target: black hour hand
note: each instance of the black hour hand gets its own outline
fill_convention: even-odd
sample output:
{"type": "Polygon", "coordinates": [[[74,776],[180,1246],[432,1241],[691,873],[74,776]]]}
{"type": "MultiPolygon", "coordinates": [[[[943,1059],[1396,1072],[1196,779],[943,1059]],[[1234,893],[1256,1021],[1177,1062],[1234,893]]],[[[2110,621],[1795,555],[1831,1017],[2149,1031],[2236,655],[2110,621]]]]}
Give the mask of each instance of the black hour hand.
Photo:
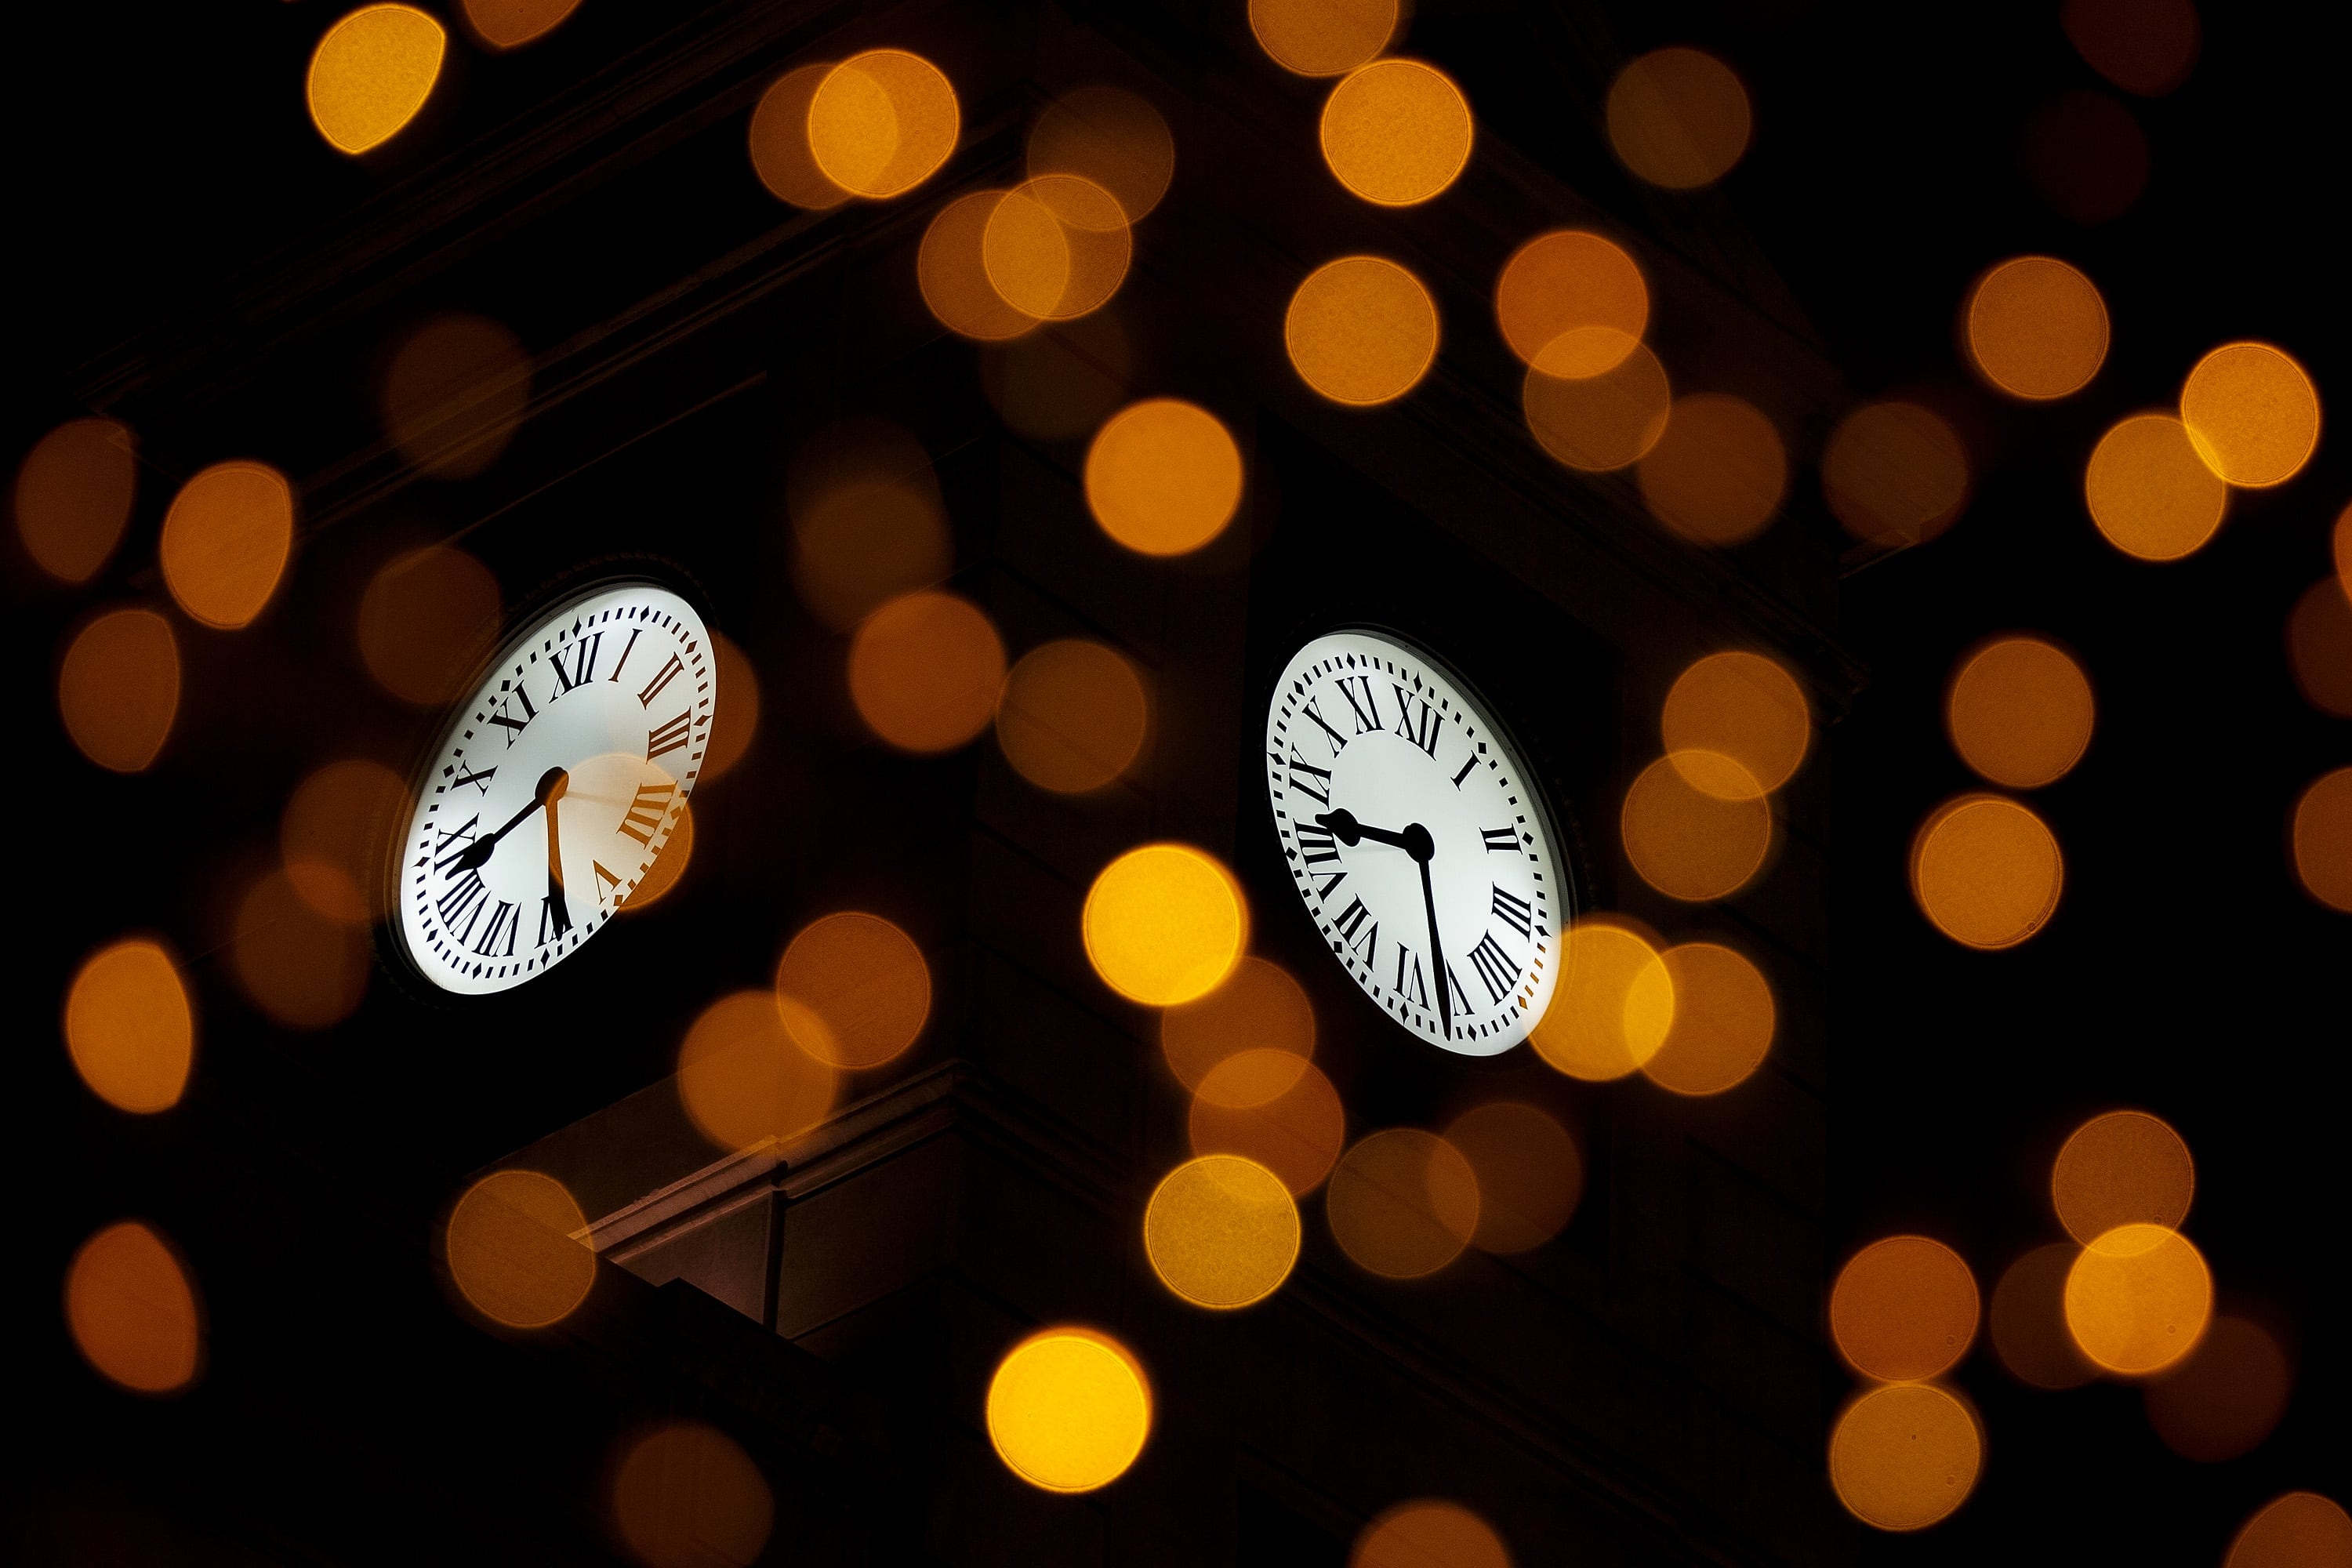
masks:
{"type": "Polygon", "coordinates": [[[1402,848],[1416,861],[1427,862],[1433,853],[1433,838],[1419,823],[1410,824],[1401,832],[1361,824],[1349,812],[1343,809],[1318,815],[1315,820],[1332,833],[1342,844],[1351,847],[1367,840],[1402,848]]]}

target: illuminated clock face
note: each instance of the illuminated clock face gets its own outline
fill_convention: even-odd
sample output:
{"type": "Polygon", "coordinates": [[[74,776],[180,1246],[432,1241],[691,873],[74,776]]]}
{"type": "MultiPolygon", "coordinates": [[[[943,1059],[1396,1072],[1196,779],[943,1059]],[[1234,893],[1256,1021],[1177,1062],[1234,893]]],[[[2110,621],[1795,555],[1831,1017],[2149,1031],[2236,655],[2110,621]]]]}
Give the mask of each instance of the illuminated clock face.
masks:
{"type": "Polygon", "coordinates": [[[628,581],[597,586],[536,617],[503,647],[480,687],[451,717],[422,779],[398,862],[397,931],[410,958],[434,984],[462,994],[502,992],[543,973],[586,945],[636,886],[664,847],[691,791],[706,751],[714,711],[714,665],[709,636],[696,610],[677,594],[650,584],[628,581]]]}
{"type": "Polygon", "coordinates": [[[1518,753],[1492,717],[1433,657],[1386,633],[1352,629],[1314,638],[1291,658],[1269,704],[1265,737],[1270,803],[1282,849],[1300,896],[1335,958],[1369,998],[1402,1026],[1432,1044],[1466,1055],[1495,1055],[1524,1040],[1549,1004],[1560,973],[1559,931],[1572,912],[1549,813],[1518,753]]]}

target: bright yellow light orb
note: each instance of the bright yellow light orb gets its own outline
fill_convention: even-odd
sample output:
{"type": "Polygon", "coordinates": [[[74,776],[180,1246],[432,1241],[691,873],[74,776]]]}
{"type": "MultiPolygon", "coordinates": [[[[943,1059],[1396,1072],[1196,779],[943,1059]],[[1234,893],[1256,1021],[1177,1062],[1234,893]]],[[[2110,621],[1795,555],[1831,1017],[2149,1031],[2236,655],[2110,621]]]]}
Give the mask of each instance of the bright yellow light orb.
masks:
{"type": "Polygon", "coordinates": [[[380,145],[405,127],[423,107],[437,79],[446,52],[446,34],[442,25],[422,10],[402,4],[378,4],[353,10],[329,28],[313,54],[305,85],[310,116],[322,136],[341,153],[356,155],[380,145]]]}
{"type": "Polygon", "coordinates": [[[1299,284],[1285,316],[1285,345],[1296,371],[1313,390],[1335,402],[1361,406],[1389,402],[1412,389],[1433,364],[1439,342],[1439,321],[1433,300],[1418,278],[1398,264],[1376,257],[1353,255],[1323,265],[1299,284]]]}
{"type": "Polygon", "coordinates": [[[2212,350],[2192,369],[2180,396],[2180,417],[2199,455],[2214,473],[2231,485],[2262,489],[2286,481],[2304,467],[2317,445],[2321,410],[2315,387],[2302,366],[2277,348],[2257,342],[2239,342],[2212,350]]]}
{"type": "Polygon", "coordinates": [[[1239,447],[1223,423],[1197,405],[1173,398],[1155,398],[1130,405],[1104,424],[1089,447],[1083,473],[1088,508],[1106,533],[1124,546],[1145,555],[1170,556],[1195,551],[1220,535],[1234,516],[1244,489],[1244,468],[1239,447]]]}
{"type": "Polygon", "coordinates": [[[1210,1154],[1181,1164],[1159,1184],[1148,1204],[1143,1228],[1147,1256],[1154,1271],[1173,1293],[1194,1304],[1217,1310],[1246,1307],[1272,1294],[1288,1276],[1299,1250],[1301,1228],[1297,1206],[1281,1178],[1257,1163],[1233,1154],[1210,1154]]]}
{"type": "Polygon", "coordinates": [[[1469,158],[1475,131],[1469,108],[1458,87],[1446,75],[1418,60],[1384,58],[1355,70],[1334,88],[1321,118],[1319,132],[1326,162],[1344,187],[1368,202],[1390,206],[1416,205],[1438,195],[1458,177],[1469,158]]]}
{"type": "Polygon", "coordinates": [[[1248,915],[1238,885],[1224,868],[1206,853],[1184,845],[1165,843],[1140,847],[1116,858],[1097,876],[1087,897],[1081,922],[1086,951],[1097,974],[1118,994],[1147,1005],[1171,1006],[1202,997],[1223,982],[1239,961],[1248,937],[1248,915]]]}
{"type": "Polygon", "coordinates": [[[2128,1377],[2161,1372],[2189,1352],[2204,1331],[2212,1306],[2212,1277],[2199,1250],[2177,1232],[2158,1224],[2121,1225],[2085,1247],[2068,1274],[2063,1299],[2067,1326],[2082,1352],[2103,1369],[2128,1377]]]}
{"type": "Polygon", "coordinates": [[[907,51],[884,48],[862,53],[834,67],[818,85],[808,106],[808,144],[818,171],[836,186],[869,199],[888,199],[908,191],[932,174],[953,151],[961,130],[960,107],[951,83],[932,63],[907,51]]]}
{"type": "Polygon", "coordinates": [[[1978,794],[1958,798],[1932,813],[1915,840],[1910,875],[1916,900],[1932,923],[1956,942],[1990,951],[2013,946],[2036,934],[2054,910],[2064,881],[2063,858],[2053,836],[2035,813],[2005,797],[1978,794]]]}
{"type": "Polygon", "coordinates": [[[1066,1326],[1045,1330],[1015,1345],[999,1364],[987,1393],[985,1417],[990,1438],[1001,1458],[1021,1479],[1045,1490],[1067,1493],[1092,1491],[1115,1480],[1132,1465],[1149,1437],[1153,1414],[1150,1384],[1139,1361],[1108,1334],[1066,1326]]]}

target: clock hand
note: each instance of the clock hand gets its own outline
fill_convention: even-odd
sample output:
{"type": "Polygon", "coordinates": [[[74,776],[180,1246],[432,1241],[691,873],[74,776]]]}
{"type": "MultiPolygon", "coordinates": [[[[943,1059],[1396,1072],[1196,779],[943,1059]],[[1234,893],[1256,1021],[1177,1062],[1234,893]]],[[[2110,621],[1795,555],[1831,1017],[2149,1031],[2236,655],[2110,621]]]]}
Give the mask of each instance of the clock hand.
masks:
{"type": "MultiPolygon", "coordinates": [[[[1431,854],[1417,855],[1433,959],[1438,987],[1438,997],[1442,1031],[1446,1038],[1451,1038],[1450,997],[1449,973],[1443,958],[1443,948],[1438,931],[1431,869],[1431,854]]],[[[1428,834],[1418,825],[1413,825],[1415,830],[1421,832],[1424,843],[1428,842],[1428,834]]]]}
{"type": "Polygon", "coordinates": [[[1433,961],[1438,983],[1438,1001],[1442,1029],[1447,1038],[1451,1038],[1450,994],[1434,904],[1431,866],[1434,851],[1433,837],[1422,823],[1410,823],[1400,832],[1362,825],[1349,811],[1337,810],[1318,816],[1316,821],[1349,847],[1366,839],[1403,848],[1419,867],[1433,961]]]}
{"type": "Polygon", "coordinates": [[[558,804],[568,789],[568,774],[559,773],[551,786],[545,791],[545,809],[547,832],[548,901],[551,907],[557,937],[568,933],[572,925],[562,874],[558,815],[558,804]]]}
{"type": "Polygon", "coordinates": [[[549,804],[551,795],[560,794],[569,776],[562,768],[551,768],[538,781],[532,800],[519,810],[497,829],[485,836],[460,855],[456,863],[458,870],[474,870],[486,864],[500,840],[533,812],[549,804]]]}
{"type": "Polygon", "coordinates": [[[1433,852],[1433,838],[1421,824],[1410,824],[1402,832],[1362,825],[1351,813],[1342,809],[1318,815],[1315,819],[1318,824],[1330,830],[1340,842],[1351,847],[1364,839],[1404,848],[1414,859],[1425,862],[1433,852]]]}

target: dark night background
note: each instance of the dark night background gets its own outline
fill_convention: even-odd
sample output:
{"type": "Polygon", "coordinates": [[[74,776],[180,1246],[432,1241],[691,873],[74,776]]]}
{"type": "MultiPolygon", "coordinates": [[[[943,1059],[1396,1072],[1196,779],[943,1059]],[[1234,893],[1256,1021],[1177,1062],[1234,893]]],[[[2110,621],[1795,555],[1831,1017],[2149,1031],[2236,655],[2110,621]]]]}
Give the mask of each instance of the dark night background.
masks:
{"type": "MultiPolygon", "coordinates": [[[[2352,486],[2332,425],[2309,467],[2276,491],[2234,491],[2221,536],[2187,562],[2150,565],[2115,552],[2083,513],[2081,466],[2101,430],[2128,411],[2171,403],[2190,363],[2215,343],[2255,337],[2299,357],[2333,419],[2352,381],[2340,210],[2347,133],[2339,60],[2303,6],[2207,5],[2196,72],[2167,98],[2125,99],[2151,147],[2148,188],[2123,216],[2085,227],[2053,213],[2021,171],[2020,135],[2039,105],[2100,83],[2059,30],[2054,5],[1421,2],[1401,47],[1454,73],[1489,135],[1666,248],[1742,229],[1854,396],[1917,390],[1958,416],[1977,479],[1969,510],[1944,538],[1885,558],[1849,555],[1832,629],[1862,680],[1802,785],[1830,792],[1829,1255],[1915,1228],[1952,1243],[1990,1290],[2012,1257],[2058,1235],[2045,1185],[2057,1145],[2087,1115],[2128,1105],[2172,1121],[2198,1159],[2198,1199],[2185,1228],[2215,1269],[2220,1305],[2271,1327],[2294,1363],[2294,1399],[2274,1435],[2244,1458],[2200,1467],[2167,1451],[2124,1384],[2046,1394],[2010,1379],[1983,1340],[1955,1375],[1986,1419],[1986,1470],[1960,1513],[1914,1538],[1853,1531],[1862,1562],[2214,1562],[2242,1519],[2284,1489],[2342,1489],[2351,1471],[2343,1070],[2352,922],[2303,895],[2286,856],[2287,811],[2307,781],[2352,759],[2352,729],[2296,692],[2283,642],[2287,610],[2328,568],[2327,531],[2352,486]],[[1965,951],[1927,927],[1904,882],[1910,836],[1932,805],[1972,783],[1941,730],[1942,689],[1960,651],[2000,629],[2039,630],[2077,652],[2098,696],[2098,727],[2083,764],[2033,798],[2066,853],[2065,896],[2043,935],[2000,955],[1965,951]],[[2053,406],[2011,404],[1973,382],[1954,342],[1958,302],[1984,266],[2025,251],[2065,257],[2100,285],[2115,325],[2108,362],[2087,391],[2053,406]],[[1718,191],[1677,198],[1627,177],[1588,110],[1617,59],[1675,41],[1716,51],[1743,74],[1758,110],[1753,148],[1718,191]]],[[[260,261],[333,222],[429,156],[512,119],[672,24],[655,8],[593,0],[546,44],[499,59],[457,46],[424,122],[379,161],[337,157],[305,121],[299,83],[326,0],[52,7],[15,47],[7,462],[67,416],[94,357],[193,315],[260,261]]],[[[54,703],[55,651],[89,598],[43,586],[13,546],[4,579],[21,736],[22,882],[11,957],[19,1354],[39,1364],[39,1409],[84,1444],[104,1420],[193,1422],[189,1410],[113,1402],[74,1356],[53,1304],[61,1259],[101,1216],[152,1212],[200,1147],[185,1123],[131,1128],[81,1093],[56,1041],[55,1000],[79,955],[116,931],[161,926],[198,959],[223,888],[267,856],[277,808],[323,735],[391,757],[418,740],[413,720],[336,706],[350,674],[298,657],[335,612],[285,601],[247,641],[194,637],[173,770],[152,780],[96,776],[62,738],[54,703]],[[207,716],[258,708],[287,726],[238,729],[234,756],[200,738],[207,716]]],[[[647,963],[695,966],[693,994],[623,1003],[629,1036],[484,1050],[439,1031],[532,1026],[520,999],[457,1022],[420,1006],[368,1035],[362,1059],[208,1021],[196,1096],[245,1104],[216,1083],[287,1075],[315,1087],[316,1115],[244,1128],[257,1161],[341,1172],[333,1201],[251,1217],[247,1249],[335,1247],[323,1211],[416,1232],[443,1194],[414,1173],[469,1171],[650,1080],[683,1019],[721,984],[758,984],[776,938],[673,911],[646,920],[647,963]]],[[[778,568],[767,580],[707,585],[764,671],[763,784],[714,789],[712,843],[788,854],[824,801],[861,800],[828,834],[912,825],[861,871],[810,862],[793,900],[888,900],[895,868],[938,850],[925,816],[978,764],[952,758],[921,778],[828,743],[803,761],[778,722],[792,670],[824,646],[778,568]]],[[[656,547],[693,517],[763,510],[814,395],[762,384],[599,464],[596,500],[576,512],[580,552],[656,547]],[[681,467],[703,443],[775,447],[774,463],[730,468],[716,494],[681,467]]],[[[646,291],[629,233],[546,237],[532,272],[499,276],[498,312],[522,335],[646,291]]],[[[444,1311],[428,1279],[385,1258],[386,1300],[249,1303],[283,1333],[318,1335],[444,1311]]],[[[221,432],[219,451],[288,448],[369,418],[363,353],[290,417],[313,430],[221,432]]],[[[669,194],[677,224],[721,237],[764,198],[739,165],[669,194]]],[[[957,435],[990,420],[980,398],[911,407],[960,518],[957,435]]],[[[149,471],[110,596],[159,591],[147,549],[173,479],[149,471]]],[[[331,528],[299,545],[297,571],[356,584],[385,542],[331,528]]],[[[1843,550],[1819,505],[1816,428],[1792,432],[1791,529],[1843,550]]],[[[1197,26],[1230,49],[1239,5],[1153,8],[1159,37],[1197,26]]],[[[1176,232],[1205,184],[1275,175],[1188,163],[1180,131],[1176,232]]],[[[1447,301],[1448,351],[1483,334],[1477,303],[1447,301]]],[[[226,1272],[206,1281],[216,1333],[242,1309],[226,1272]]],[[[850,728],[841,698],[811,691],[819,732],[850,728]]],[[[418,500],[413,536],[435,537],[458,514],[418,500]]],[[[482,544],[511,587],[544,572],[482,544]]],[[[891,911],[918,936],[947,917],[919,903],[891,911]]],[[[207,1021],[237,1011],[217,974],[201,1001],[207,1021]]],[[[1366,1090],[1408,1103],[1420,1079],[1410,1069],[1366,1090]]],[[[380,1351],[349,1344],[354,1390],[380,1351]]],[[[1265,71],[1268,96],[1314,94],[1265,71]]]]}

